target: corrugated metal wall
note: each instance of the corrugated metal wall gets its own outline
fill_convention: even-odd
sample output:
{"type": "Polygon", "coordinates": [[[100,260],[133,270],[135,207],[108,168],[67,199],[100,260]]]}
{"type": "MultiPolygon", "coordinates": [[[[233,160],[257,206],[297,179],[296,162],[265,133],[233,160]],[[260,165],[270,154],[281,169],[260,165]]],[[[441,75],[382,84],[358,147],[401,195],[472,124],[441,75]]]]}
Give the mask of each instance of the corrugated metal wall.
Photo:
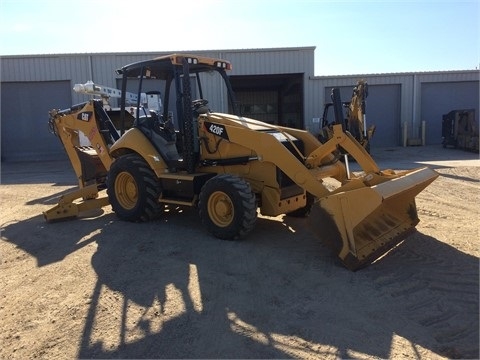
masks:
{"type": "MultiPolygon", "coordinates": [[[[65,80],[69,80],[73,83],[84,83],[89,80],[110,87],[116,87],[116,81],[119,77],[115,74],[115,70],[127,64],[168,54],[172,52],[151,52],[149,53],[135,53],[113,54],[109,53],[87,54],[42,55],[30,56],[5,56],[1,57],[2,64],[1,69],[1,82],[19,82],[65,80]]],[[[281,73],[305,73],[309,75],[313,74],[314,62],[314,47],[306,47],[304,48],[262,49],[242,50],[206,51],[189,51],[189,53],[226,59],[232,62],[233,68],[231,75],[276,74],[281,73]]],[[[85,96],[75,94],[72,90],[72,102],[84,101],[85,96]]]]}
{"type": "MultiPolygon", "coordinates": [[[[400,94],[399,105],[401,126],[406,125],[407,129],[408,139],[416,139],[421,137],[422,113],[431,113],[431,109],[422,108],[422,83],[446,83],[454,93],[456,82],[468,82],[469,86],[478,88],[480,83],[480,72],[475,70],[466,70],[464,71],[457,71],[421,73],[375,74],[343,76],[320,76],[311,78],[306,90],[308,94],[306,108],[306,127],[315,132],[319,125],[311,119],[321,117],[326,96],[325,92],[334,87],[354,87],[358,80],[365,79],[370,86],[381,85],[395,85],[400,87],[400,94]]],[[[462,103],[469,103],[471,108],[476,109],[476,119],[478,123],[479,101],[478,92],[464,92],[462,103]]],[[[441,143],[441,137],[435,142],[431,136],[429,144],[441,143]]],[[[391,146],[397,146],[403,144],[403,139],[397,143],[392,143],[391,146]]],[[[438,102],[446,101],[439,97],[438,102]]],[[[372,103],[373,99],[369,97],[368,101],[372,103]]],[[[383,106],[380,102],[374,106],[383,106]]],[[[376,109],[377,113],[381,113],[381,109],[376,109]]],[[[436,106],[430,102],[428,106],[436,106]]],[[[389,113],[389,109],[385,109],[385,113],[389,113]]],[[[437,127],[432,124],[431,129],[437,127]]],[[[392,126],[398,125],[392,122],[392,126]]],[[[439,121],[441,127],[441,117],[439,121]]]]}
{"type": "Polygon", "coordinates": [[[227,59],[233,63],[233,70],[231,75],[247,75],[297,73],[304,73],[308,76],[314,74],[314,47],[307,47],[305,48],[298,48],[288,49],[288,48],[272,50],[264,49],[230,51],[218,52],[219,57],[227,59]]]}
{"type": "MultiPolygon", "coordinates": [[[[443,86],[432,89],[421,84],[442,83],[454,92],[457,87],[456,83],[469,83],[468,87],[479,90],[479,72],[475,70],[421,73],[377,74],[338,76],[314,76],[314,55],[315,47],[301,47],[295,48],[194,51],[189,53],[228,59],[234,65],[231,75],[300,74],[304,75],[304,118],[305,128],[316,134],[319,127],[317,120],[321,117],[327,93],[331,87],[353,87],[359,79],[365,78],[371,86],[380,85],[393,85],[401,90],[398,102],[399,113],[399,123],[408,125],[408,138],[418,138],[420,134],[420,126],[424,116],[432,114],[432,110],[423,107],[436,107],[430,100],[425,102],[422,93],[429,88],[428,97],[432,98],[431,90],[444,94],[443,86]]],[[[48,82],[59,81],[70,84],[70,90],[75,83],[84,83],[88,80],[111,87],[117,87],[117,76],[114,71],[123,65],[167,54],[166,52],[149,52],[151,53],[93,54],[73,54],[26,56],[1,56],[1,89],[7,89],[7,83],[38,84],[45,82],[45,90],[48,90],[48,82]]],[[[210,100],[219,111],[228,111],[225,95],[216,91],[218,84],[213,81],[206,84],[205,91],[211,94],[210,100]]],[[[463,91],[462,106],[466,104],[476,110],[476,122],[479,115],[478,92],[463,91]]],[[[11,108],[19,105],[3,102],[1,115],[2,127],[6,127],[6,122],[16,121],[10,117],[15,113],[11,108]]],[[[84,95],[74,93],[73,89],[69,95],[72,104],[87,100],[84,95]]],[[[34,118],[44,117],[43,109],[41,115],[38,108],[32,108],[29,117],[34,118]]],[[[42,100],[57,96],[40,90],[42,100]]],[[[440,97],[437,102],[446,103],[440,97]]],[[[401,145],[392,142],[391,146],[401,145]]],[[[19,99],[18,101],[28,101],[28,99],[19,99]]],[[[62,106],[63,99],[57,106],[62,106]]],[[[31,137],[38,136],[32,132],[31,137]]]]}

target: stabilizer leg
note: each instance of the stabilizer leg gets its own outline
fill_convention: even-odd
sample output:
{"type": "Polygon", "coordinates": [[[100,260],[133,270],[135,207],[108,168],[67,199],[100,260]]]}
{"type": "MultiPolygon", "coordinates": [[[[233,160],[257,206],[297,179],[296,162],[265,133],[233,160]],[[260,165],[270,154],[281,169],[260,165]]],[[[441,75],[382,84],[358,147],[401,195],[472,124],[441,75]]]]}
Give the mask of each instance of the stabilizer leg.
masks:
{"type": "Polygon", "coordinates": [[[45,220],[49,222],[75,217],[83,212],[104,207],[110,204],[107,195],[99,197],[99,192],[96,184],[94,184],[71,192],[61,197],[57,205],[43,213],[45,220]],[[80,202],[76,202],[74,201],[81,198],[84,199],[80,202]]]}

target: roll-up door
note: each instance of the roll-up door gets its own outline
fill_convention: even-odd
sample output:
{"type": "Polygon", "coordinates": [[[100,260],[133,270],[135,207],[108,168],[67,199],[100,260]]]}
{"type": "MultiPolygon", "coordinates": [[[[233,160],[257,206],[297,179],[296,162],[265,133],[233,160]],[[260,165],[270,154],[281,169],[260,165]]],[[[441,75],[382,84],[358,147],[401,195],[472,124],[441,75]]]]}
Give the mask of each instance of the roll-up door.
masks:
{"type": "MultiPolygon", "coordinates": [[[[400,109],[401,93],[401,88],[399,84],[379,85],[370,85],[369,83],[366,110],[367,127],[375,124],[376,130],[371,142],[371,147],[382,147],[397,146],[401,144],[401,113],[400,109]]],[[[339,87],[343,103],[351,100],[353,93],[354,84],[350,87],[339,87]]],[[[325,102],[331,102],[330,94],[331,92],[331,86],[325,89],[325,102]]],[[[328,116],[334,117],[333,113],[328,116]]]]}
{"type": "Polygon", "coordinates": [[[426,122],[425,140],[427,145],[432,144],[442,144],[442,123],[443,115],[448,113],[453,110],[471,109],[475,109],[475,120],[478,124],[479,116],[479,81],[466,81],[464,82],[423,83],[421,84],[421,120],[426,122]]]}
{"type": "Polygon", "coordinates": [[[54,108],[67,108],[71,106],[72,93],[70,81],[50,81],[48,82],[20,82],[2,83],[1,100],[1,155],[2,161],[54,160],[62,157],[66,158],[66,154],[58,138],[51,134],[48,129],[49,111],[54,108]]]}

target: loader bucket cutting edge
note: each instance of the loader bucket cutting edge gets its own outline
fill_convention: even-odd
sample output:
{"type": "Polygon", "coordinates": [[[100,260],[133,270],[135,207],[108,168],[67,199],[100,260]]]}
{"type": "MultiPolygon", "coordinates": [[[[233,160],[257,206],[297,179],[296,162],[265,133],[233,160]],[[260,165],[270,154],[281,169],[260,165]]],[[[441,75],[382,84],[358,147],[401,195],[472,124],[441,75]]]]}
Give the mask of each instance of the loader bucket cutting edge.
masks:
{"type": "Polygon", "coordinates": [[[434,180],[438,177],[438,173],[428,168],[422,168],[407,172],[397,178],[369,187],[365,186],[354,190],[337,193],[321,199],[312,209],[310,216],[309,226],[314,231],[329,245],[347,268],[351,270],[357,270],[368,265],[389,251],[413,232],[419,221],[416,210],[415,197],[434,180]]]}

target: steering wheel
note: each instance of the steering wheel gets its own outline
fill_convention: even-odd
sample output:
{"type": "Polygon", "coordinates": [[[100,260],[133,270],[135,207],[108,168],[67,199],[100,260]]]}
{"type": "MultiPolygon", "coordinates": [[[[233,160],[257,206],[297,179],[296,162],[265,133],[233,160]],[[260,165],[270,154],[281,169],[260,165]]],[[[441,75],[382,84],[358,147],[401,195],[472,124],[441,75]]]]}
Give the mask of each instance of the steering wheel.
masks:
{"type": "Polygon", "coordinates": [[[192,109],[196,117],[197,116],[198,118],[198,115],[203,114],[205,114],[209,112],[209,108],[207,107],[208,101],[204,99],[197,99],[192,101],[192,109]]]}
{"type": "Polygon", "coordinates": [[[207,105],[208,104],[208,100],[202,99],[197,99],[192,101],[192,108],[195,110],[197,110],[202,107],[207,105]]]}

